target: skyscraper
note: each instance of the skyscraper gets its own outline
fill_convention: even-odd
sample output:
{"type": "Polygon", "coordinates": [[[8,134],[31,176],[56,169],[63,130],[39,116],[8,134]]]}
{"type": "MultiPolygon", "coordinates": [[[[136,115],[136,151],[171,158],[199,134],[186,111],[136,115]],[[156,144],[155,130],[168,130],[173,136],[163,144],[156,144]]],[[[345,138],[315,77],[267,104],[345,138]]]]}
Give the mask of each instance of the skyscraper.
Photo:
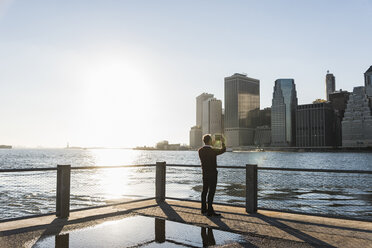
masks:
{"type": "Polygon", "coordinates": [[[295,115],[298,99],[297,101],[297,97],[294,79],[277,79],[275,83],[271,111],[271,121],[272,143],[273,146],[290,146],[294,145],[295,141],[295,115]]]}
{"type": "Polygon", "coordinates": [[[215,95],[207,93],[202,93],[202,94],[196,97],[196,126],[202,127],[203,117],[203,102],[208,99],[213,97],[215,95]]]}
{"type": "Polygon", "coordinates": [[[301,105],[297,106],[296,117],[296,147],[313,147],[332,146],[336,146],[335,133],[336,126],[335,120],[335,116],[333,108],[331,103],[327,102],[317,103],[301,105]]]}
{"type": "Polygon", "coordinates": [[[213,98],[213,94],[203,93],[202,94],[196,97],[196,125],[191,128],[190,131],[190,147],[195,148],[200,147],[202,144],[202,133],[203,113],[203,102],[209,98],[213,98]]]}
{"type": "Polygon", "coordinates": [[[362,87],[354,87],[352,95],[350,94],[346,109],[342,123],[342,146],[349,147],[372,147],[372,121],[371,104],[370,100],[367,95],[365,87],[361,86],[362,87]]]}
{"type": "Polygon", "coordinates": [[[327,71],[326,78],[325,83],[326,81],[326,100],[329,101],[329,95],[335,91],[335,78],[333,74],[329,73],[329,71],[327,71]]]}
{"type": "Polygon", "coordinates": [[[252,119],[253,115],[249,113],[256,112],[260,109],[259,80],[252,78],[250,78],[243,74],[235,73],[234,75],[225,78],[225,119],[224,123],[227,146],[233,147],[249,145],[253,145],[254,132],[254,128],[252,119]]]}
{"type": "Polygon", "coordinates": [[[372,66],[370,66],[370,68],[364,73],[365,81],[365,86],[367,95],[371,98],[372,98],[372,66]]]}
{"type": "Polygon", "coordinates": [[[209,98],[203,102],[203,112],[202,131],[203,135],[206,134],[211,134],[222,133],[222,122],[221,120],[222,116],[222,101],[215,98],[209,98]]]}
{"type": "Polygon", "coordinates": [[[350,93],[351,92],[341,90],[340,91],[336,91],[333,93],[329,95],[329,100],[332,105],[333,108],[335,113],[335,145],[338,146],[342,146],[342,130],[341,123],[343,119],[350,93]]]}

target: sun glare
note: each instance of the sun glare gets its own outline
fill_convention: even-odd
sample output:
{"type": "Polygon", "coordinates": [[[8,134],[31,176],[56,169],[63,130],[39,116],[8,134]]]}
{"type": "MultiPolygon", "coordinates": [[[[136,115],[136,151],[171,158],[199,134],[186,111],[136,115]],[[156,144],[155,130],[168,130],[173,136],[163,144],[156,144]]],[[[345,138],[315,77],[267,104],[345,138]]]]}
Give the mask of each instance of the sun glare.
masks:
{"type": "Polygon", "coordinates": [[[116,146],[129,145],[135,141],[135,135],[138,123],[146,121],[143,113],[149,103],[151,96],[149,87],[151,87],[145,73],[133,62],[117,59],[104,60],[91,66],[85,73],[82,84],[82,123],[85,136],[81,138],[91,144],[100,144],[116,146]]]}

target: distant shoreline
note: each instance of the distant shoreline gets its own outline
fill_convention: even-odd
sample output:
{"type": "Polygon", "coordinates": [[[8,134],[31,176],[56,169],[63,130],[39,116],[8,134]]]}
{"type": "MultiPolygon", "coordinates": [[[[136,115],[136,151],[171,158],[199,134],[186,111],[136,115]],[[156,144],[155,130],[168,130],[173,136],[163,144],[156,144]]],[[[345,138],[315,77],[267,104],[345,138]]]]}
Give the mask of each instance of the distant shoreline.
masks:
{"type": "Polygon", "coordinates": [[[154,151],[193,151],[194,149],[189,148],[173,149],[160,149],[152,147],[134,147],[136,148],[132,148],[132,150],[137,150],[154,151]]]}
{"type": "MultiPolygon", "coordinates": [[[[372,147],[256,147],[247,146],[243,147],[227,148],[227,152],[317,152],[340,153],[356,152],[359,153],[372,153],[372,147]]],[[[40,147],[36,148],[19,148],[15,147],[14,149],[54,149],[77,150],[105,149],[124,149],[131,150],[154,151],[197,151],[199,148],[189,148],[183,147],[180,149],[160,149],[153,147],[146,147],[124,148],[97,147],[86,147],[52,148],[40,147]]],[[[0,145],[0,149],[12,149],[14,147],[7,145],[0,145]]]]}
{"type": "Polygon", "coordinates": [[[341,152],[360,152],[371,153],[372,151],[372,147],[241,147],[232,149],[235,152],[250,152],[254,151],[259,152],[271,151],[284,152],[332,152],[336,153],[341,152]]]}
{"type": "MultiPolygon", "coordinates": [[[[368,153],[372,153],[372,147],[238,147],[236,148],[227,148],[227,152],[329,152],[336,153],[351,152],[368,153]]],[[[172,149],[159,149],[152,147],[137,147],[131,149],[135,150],[158,151],[197,151],[199,148],[179,149],[180,150],[172,149]]]]}
{"type": "Polygon", "coordinates": [[[8,145],[0,145],[0,149],[12,149],[12,146],[8,145]]]}

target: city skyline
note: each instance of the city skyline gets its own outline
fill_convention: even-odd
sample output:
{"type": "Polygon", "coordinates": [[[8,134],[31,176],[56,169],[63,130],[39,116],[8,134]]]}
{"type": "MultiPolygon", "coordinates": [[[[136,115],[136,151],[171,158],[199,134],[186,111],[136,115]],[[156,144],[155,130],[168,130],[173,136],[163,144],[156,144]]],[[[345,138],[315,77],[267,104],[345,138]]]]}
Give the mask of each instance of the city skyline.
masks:
{"type": "Polygon", "coordinates": [[[156,3],[144,1],[133,2],[67,1],[56,3],[45,1],[1,1],[0,6],[0,65],[1,105],[0,144],[23,146],[65,147],[68,142],[73,146],[133,147],[139,145],[153,145],[158,141],[166,139],[173,143],[188,143],[188,129],[195,124],[195,96],[203,92],[211,92],[224,103],[223,81],[226,76],[238,72],[260,80],[260,109],[271,106],[272,87],[277,78],[295,78],[299,104],[309,103],[318,98],[324,98],[324,77],[328,69],[337,77],[336,90],[342,89],[352,92],[354,86],[364,86],[364,73],[371,65],[370,55],[367,51],[372,41],[372,36],[367,30],[371,25],[372,1],[313,1],[309,3],[294,3],[290,1],[271,1],[263,3],[258,1],[184,2],[161,1],[156,3]]]}

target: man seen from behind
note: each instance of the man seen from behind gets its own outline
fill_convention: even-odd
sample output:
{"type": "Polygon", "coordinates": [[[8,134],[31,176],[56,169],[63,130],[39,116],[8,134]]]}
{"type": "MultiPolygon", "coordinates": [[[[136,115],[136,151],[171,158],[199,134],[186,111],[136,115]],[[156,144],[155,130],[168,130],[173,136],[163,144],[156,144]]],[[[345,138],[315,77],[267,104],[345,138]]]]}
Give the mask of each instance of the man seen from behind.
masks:
{"type": "Polygon", "coordinates": [[[212,147],[213,143],[212,138],[210,134],[203,135],[203,141],[205,145],[198,150],[199,157],[201,162],[203,183],[203,188],[201,196],[201,203],[202,201],[201,210],[202,214],[206,214],[209,216],[220,216],[220,214],[215,212],[213,208],[213,201],[216,189],[217,181],[217,156],[224,153],[226,150],[226,146],[225,146],[223,137],[221,137],[222,148],[219,149],[212,147]],[[208,193],[208,207],[206,201],[208,193]]]}

